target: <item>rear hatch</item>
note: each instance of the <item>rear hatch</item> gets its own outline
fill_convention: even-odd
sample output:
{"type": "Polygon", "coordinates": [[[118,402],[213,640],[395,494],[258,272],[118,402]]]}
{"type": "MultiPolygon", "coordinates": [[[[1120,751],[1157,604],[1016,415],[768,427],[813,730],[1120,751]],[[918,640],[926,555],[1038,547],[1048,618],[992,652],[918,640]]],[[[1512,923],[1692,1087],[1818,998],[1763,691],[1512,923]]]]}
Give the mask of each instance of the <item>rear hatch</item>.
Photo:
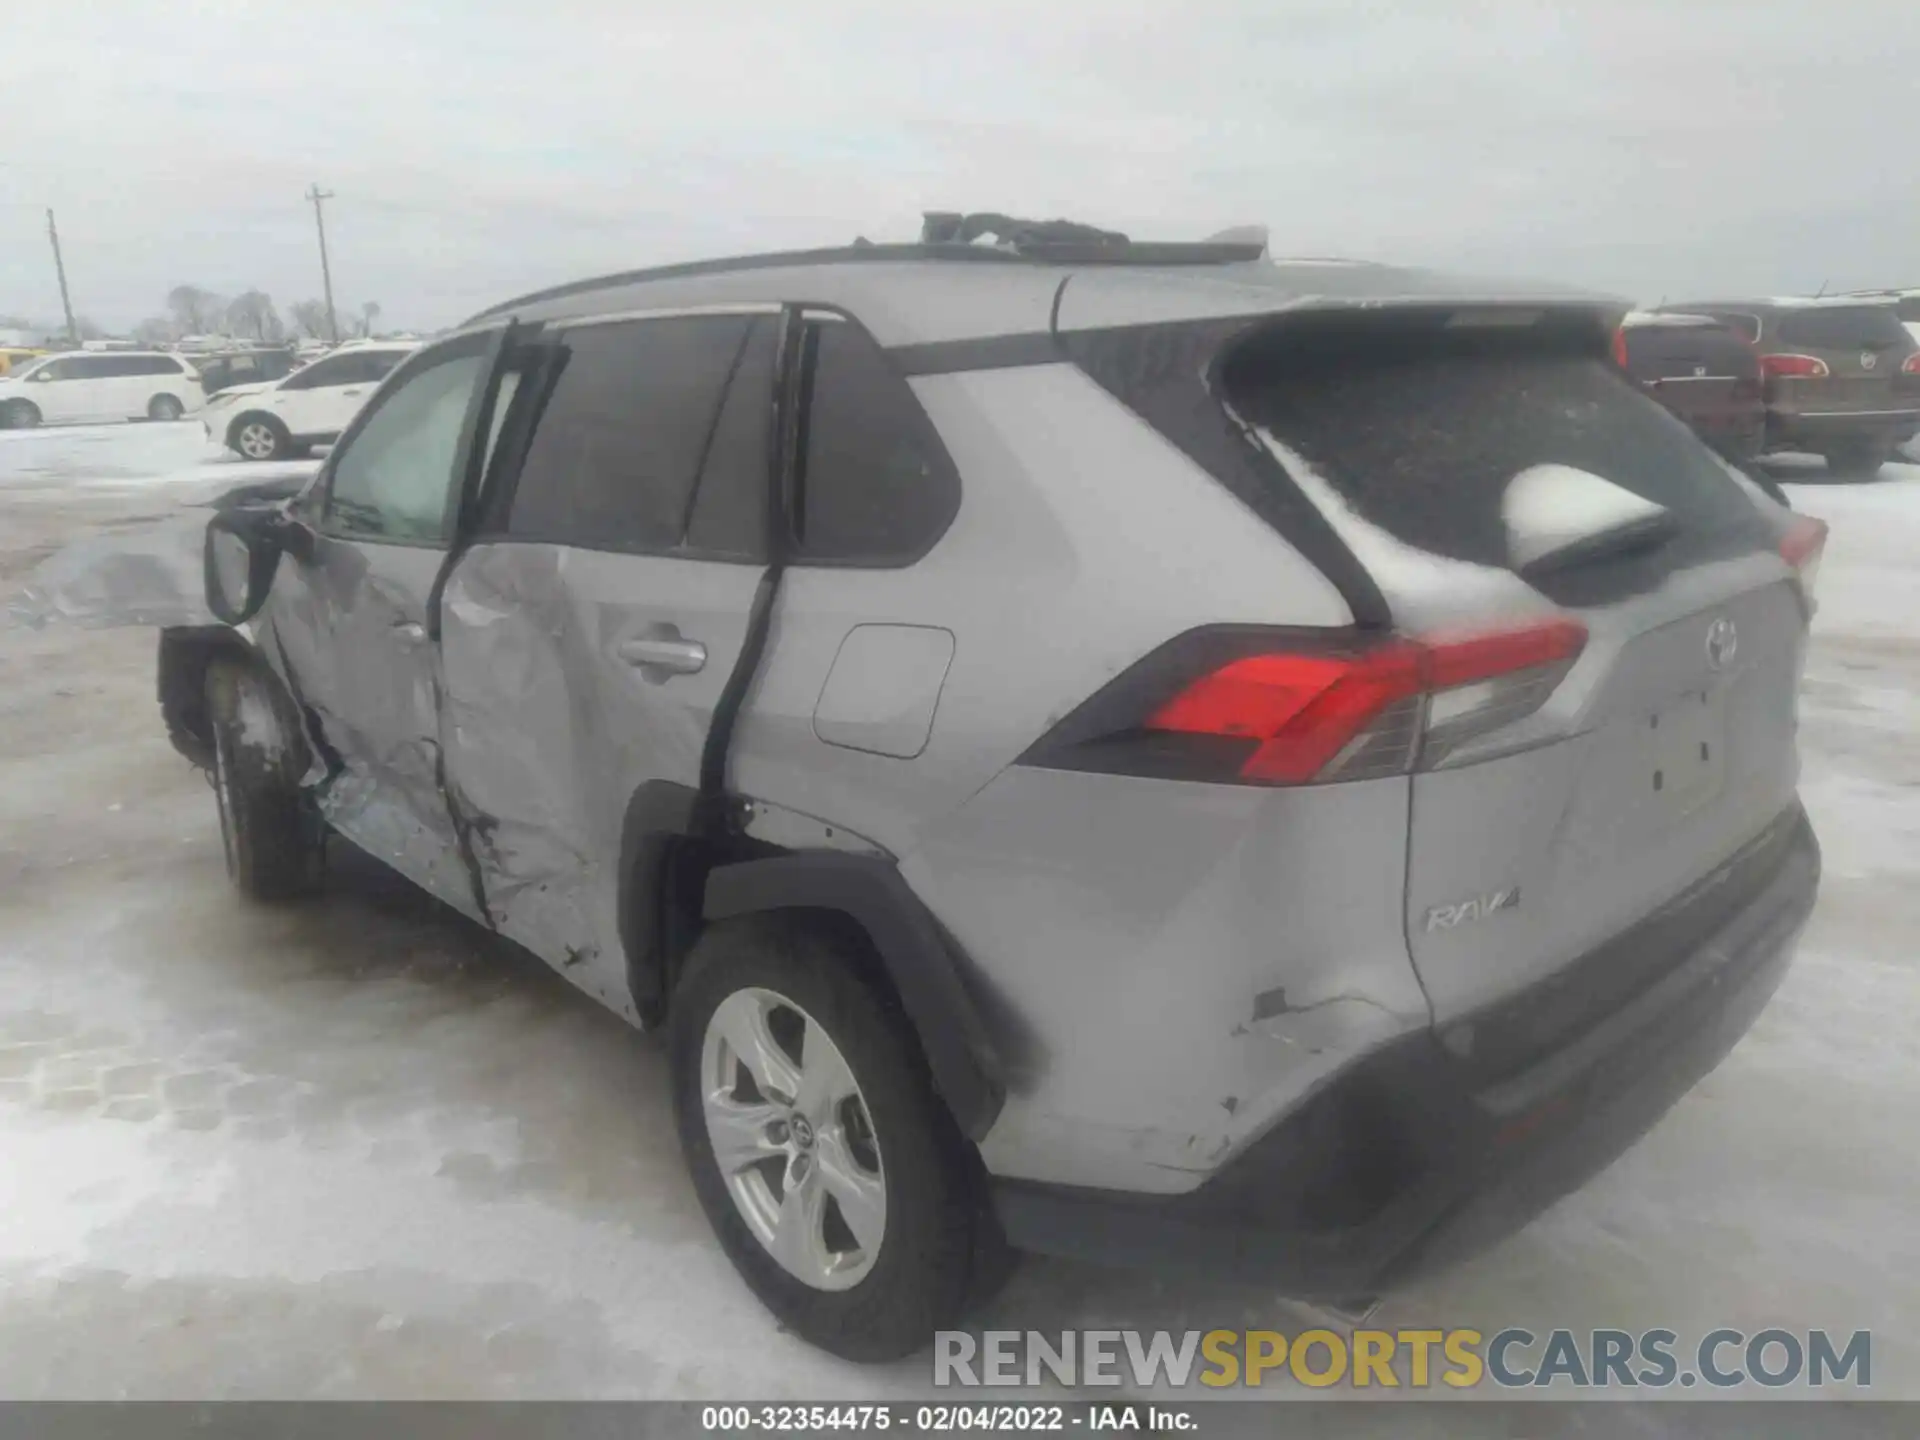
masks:
{"type": "Polygon", "coordinates": [[[1780,550],[1789,523],[1609,363],[1598,323],[1540,311],[1343,312],[1282,318],[1240,344],[1218,380],[1232,409],[1345,540],[1385,597],[1401,635],[1467,638],[1468,681],[1430,680],[1423,741],[1411,763],[1406,925],[1411,956],[1441,1023],[1455,1020],[1556,972],[1716,871],[1792,805],[1796,786],[1795,699],[1808,613],[1797,575],[1780,550]],[[1513,481],[1524,473],[1605,497],[1660,523],[1620,529],[1615,542],[1525,564],[1513,481]],[[1531,661],[1488,677],[1486,636],[1547,637],[1531,661]]]}
{"type": "Polygon", "coordinates": [[[1657,400],[1699,430],[1715,436],[1746,431],[1764,422],[1759,360],[1753,347],[1723,324],[1680,317],[1663,317],[1643,323],[1628,322],[1620,333],[1625,369],[1657,400]]]}
{"type": "Polygon", "coordinates": [[[1891,303],[1876,302],[1856,304],[1816,304],[1785,308],[1772,319],[1762,343],[1770,403],[1792,412],[1868,412],[1914,408],[1920,401],[1920,378],[1902,368],[1915,346],[1891,303]]]}

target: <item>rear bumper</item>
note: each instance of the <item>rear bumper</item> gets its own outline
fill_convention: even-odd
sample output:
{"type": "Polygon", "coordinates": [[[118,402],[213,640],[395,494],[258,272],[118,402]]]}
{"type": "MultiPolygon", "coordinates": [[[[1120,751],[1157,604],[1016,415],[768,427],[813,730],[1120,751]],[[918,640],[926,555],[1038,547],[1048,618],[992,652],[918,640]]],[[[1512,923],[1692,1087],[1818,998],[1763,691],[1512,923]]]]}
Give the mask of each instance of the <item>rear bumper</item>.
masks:
{"type": "Polygon", "coordinates": [[[1162,1197],[999,1180],[994,1199],[1010,1241],[1022,1248],[1107,1262],[1182,1267],[1279,1284],[1301,1297],[1340,1300],[1374,1293],[1465,1258],[1510,1234],[1620,1156],[1734,1046],[1766,1004],[1783,975],[1815,897],[1821,863],[1812,830],[1797,807],[1743,854],[1764,873],[1746,874],[1737,860],[1620,941],[1672,949],[1642,987],[1567,1038],[1554,1016],[1570,998],[1563,977],[1504,1003],[1485,1021],[1499,1065],[1473,1057],[1472,1025],[1409,1038],[1355,1065],[1194,1192],[1162,1197]],[[1550,1025],[1557,1041],[1510,1069],[1515,1036],[1550,1025]],[[1742,892],[1730,914],[1713,902],[1730,882],[1742,892]],[[1720,914],[1709,934],[1688,922],[1711,905],[1720,914]]]}
{"type": "Polygon", "coordinates": [[[1768,411],[1767,428],[1768,443],[1776,448],[1800,443],[1816,449],[1821,445],[1849,441],[1898,445],[1920,432],[1920,408],[1898,407],[1872,410],[1790,410],[1773,408],[1768,411]]]}

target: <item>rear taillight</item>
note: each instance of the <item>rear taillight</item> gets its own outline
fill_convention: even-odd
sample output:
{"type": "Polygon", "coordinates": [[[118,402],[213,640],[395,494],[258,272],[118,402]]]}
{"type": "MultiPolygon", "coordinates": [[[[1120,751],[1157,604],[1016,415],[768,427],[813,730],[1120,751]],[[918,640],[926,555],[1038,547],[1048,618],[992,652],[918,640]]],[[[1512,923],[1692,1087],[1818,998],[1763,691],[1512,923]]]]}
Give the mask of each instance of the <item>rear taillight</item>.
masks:
{"type": "Polygon", "coordinates": [[[1817,357],[1799,354],[1764,354],[1759,357],[1763,376],[1770,378],[1823,378],[1830,374],[1827,364],[1817,357]]]}
{"type": "Polygon", "coordinates": [[[1612,341],[1612,357],[1615,364],[1624,370],[1628,367],[1628,352],[1624,326],[1615,330],[1612,341]]]}
{"type": "Polygon", "coordinates": [[[1258,633],[1229,634],[1220,658],[1194,658],[1223,648],[1221,636],[1204,631],[1175,642],[1106,688],[1024,756],[1025,764],[1232,783],[1300,785],[1401,774],[1439,764],[1464,742],[1512,724],[1540,708],[1586,644],[1587,632],[1579,622],[1563,618],[1506,630],[1387,639],[1368,644],[1263,643],[1258,633]]]}
{"type": "Polygon", "coordinates": [[[1920,375],[1920,350],[1908,355],[1901,365],[1902,374],[1913,375],[1920,375]]]}
{"type": "Polygon", "coordinates": [[[1828,527],[1825,522],[1811,517],[1798,516],[1780,541],[1779,554],[1795,570],[1799,585],[1809,605],[1813,602],[1816,580],[1828,535],[1828,527]]]}

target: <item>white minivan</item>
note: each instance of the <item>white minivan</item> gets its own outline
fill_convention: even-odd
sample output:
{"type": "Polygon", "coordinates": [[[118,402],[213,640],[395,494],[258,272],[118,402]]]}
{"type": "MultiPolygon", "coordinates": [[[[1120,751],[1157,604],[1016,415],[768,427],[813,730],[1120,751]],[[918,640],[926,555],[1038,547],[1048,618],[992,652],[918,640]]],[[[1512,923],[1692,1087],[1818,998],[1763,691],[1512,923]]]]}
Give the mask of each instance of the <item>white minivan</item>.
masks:
{"type": "Polygon", "coordinates": [[[221,391],[209,400],[202,418],[208,438],[251,460],[271,460],[301,453],[309,446],[335,441],[389,372],[418,348],[417,342],[354,342],[342,346],[277,381],[236,386],[221,391]]]}
{"type": "Polygon", "coordinates": [[[205,402],[199,372],[178,356],[161,352],[72,352],[46,357],[0,379],[0,428],[27,428],[44,423],[80,423],[142,419],[173,422],[200,410],[205,402]]]}

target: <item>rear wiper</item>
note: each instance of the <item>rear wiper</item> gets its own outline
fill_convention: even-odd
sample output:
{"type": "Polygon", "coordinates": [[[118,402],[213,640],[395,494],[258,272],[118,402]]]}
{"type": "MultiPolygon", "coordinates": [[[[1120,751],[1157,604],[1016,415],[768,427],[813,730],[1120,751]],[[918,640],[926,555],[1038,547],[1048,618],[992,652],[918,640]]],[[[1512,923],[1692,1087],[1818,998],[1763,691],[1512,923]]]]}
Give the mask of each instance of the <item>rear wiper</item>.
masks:
{"type": "Polygon", "coordinates": [[[1602,561],[1632,558],[1653,553],[1671,541],[1679,532],[1679,526],[1672,512],[1662,510],[1562,546],[1519,567],[1520,577],[1529,580],[1556,575],[1602,561]]]}

